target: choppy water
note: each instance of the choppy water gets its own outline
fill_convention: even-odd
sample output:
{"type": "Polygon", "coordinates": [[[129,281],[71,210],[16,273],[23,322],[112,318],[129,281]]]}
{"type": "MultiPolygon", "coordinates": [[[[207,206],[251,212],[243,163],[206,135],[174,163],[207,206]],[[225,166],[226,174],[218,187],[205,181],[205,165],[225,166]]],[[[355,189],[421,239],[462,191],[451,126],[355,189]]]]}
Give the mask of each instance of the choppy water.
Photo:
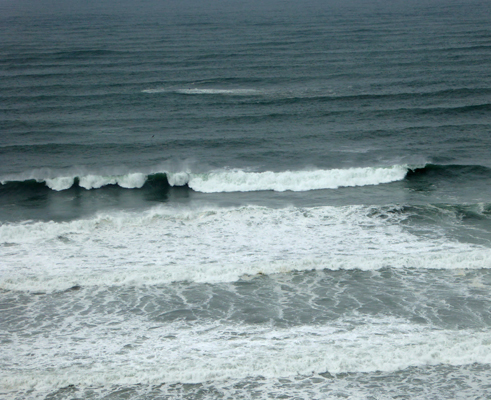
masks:
{"type": "Polygon", "coordinates": [[[80,4],[73,2],[5,2],[0,5],[0,397],[12,399],[301,398],[403,399],[486,398],[491,390],[491,6],[483,1],[411,2],[407,4],[310,2],[303,6],[288,2],[111,2],[80,4]]]}

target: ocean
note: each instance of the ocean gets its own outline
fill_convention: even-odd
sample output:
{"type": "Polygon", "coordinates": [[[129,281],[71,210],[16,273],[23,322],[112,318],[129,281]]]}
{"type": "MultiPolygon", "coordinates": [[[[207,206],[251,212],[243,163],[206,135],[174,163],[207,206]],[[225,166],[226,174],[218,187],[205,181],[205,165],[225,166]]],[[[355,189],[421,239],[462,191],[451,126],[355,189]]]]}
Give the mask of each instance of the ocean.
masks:
{"type": "Polygon", "coordinates": [[[117,1],[4,0],[0,8],[0,399],[488,399],[491,392],[491,2],[482,0],[380,1],[223,1],[117,1]]]}

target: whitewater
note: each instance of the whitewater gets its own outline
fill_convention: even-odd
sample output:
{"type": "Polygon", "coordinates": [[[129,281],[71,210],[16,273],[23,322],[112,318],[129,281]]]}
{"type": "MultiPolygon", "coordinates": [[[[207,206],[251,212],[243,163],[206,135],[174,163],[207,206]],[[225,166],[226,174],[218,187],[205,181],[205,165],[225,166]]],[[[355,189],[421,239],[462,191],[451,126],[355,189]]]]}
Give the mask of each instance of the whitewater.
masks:
{"type": "MultiPolygon", "coordinates": [[[[397,207],[370,207],[362,206],[272,209],[261,207],[244,207],[229,209],[178,209],[159,206],[144,212],[133,213],[123,212],[98,215],[92,218],[70,222],[26,222],[0,225],[0,240],[4,245],[4,254],[0,263],[0,288],[11,290],[45,291],[64,290],[74,286],[153,285],[179,281],[202,282],[218,282],[235,281],[246,275],[273,274],[316,269],[338,270],[343,269],[375,270],[383,268],[466,269],[491,268],[491,251],[486,247],[449,240],[444,229],[432,225],[422,228],[403,224],[413,216],[397,207]]],[[[458,216],[449,216],[452,224],[459,225],[458,216]]]]}
{"type": "Polygon", "coordinates": [[[194,328],[191,324],[171,323],[163,330],[156,324],[149,325],[143,320],[137,319],[128,325],[125,337],[116,336],[107,329],[90,329],[76,324],[78,330],[70,333],[86,337],[86,340],[73,343],[70,339],[49,335],[42,344],[25,344],[26,348],[10,348],[7,356],[17,356],[32,347],[49,370],[36,375],[29,374],[30,363],[27,357],[23,357],[25,370],[14,376],[5,376],[1,378],[2,385],[8,389],[28,389],[35,386],[38,390],[46,390],[51,386],[88,385],[98,387],[106,385],[156,385],[163,381],[171,383],[202,383],[216,380],[237,382],[250,377],[251,371],[264,378],[275,379],[297,375],[307,376],[328,371],[332,374],[403,370],[410,367],[444,364],[455,365],[491,362],[489,351],[491,338],[489,333],[478,333],[467,331],[433,330],[415,327],[403,320],[395,318],[382,318],[366,319],[355,317],[347,321],[338,321],[331,326],[322,328],[305,326],[286,329],[266,327],[206,324],[194,328]],[[67,365],[63,375],[53,374],[49,369],[60,364],[67,365]],[[54,360],[49,355],[49,346],[58,342],[59,349],[54,360]],[[79,355],[80,361],[77,366],[70,366],[70,353],[79,355]],[[130,336],[134,338],[135,346],[131,348],[124,348],[130,336]],[[110,371],[101,367],[109,358],[112,364],[110,371]],[[131,364],[125,361],[127,353],[131,353],[131,364]],[[165,363],[167,367],[163,370],[160,363],[165,363]],[[357,328],[349,327],[356,322],[357,328]]]}

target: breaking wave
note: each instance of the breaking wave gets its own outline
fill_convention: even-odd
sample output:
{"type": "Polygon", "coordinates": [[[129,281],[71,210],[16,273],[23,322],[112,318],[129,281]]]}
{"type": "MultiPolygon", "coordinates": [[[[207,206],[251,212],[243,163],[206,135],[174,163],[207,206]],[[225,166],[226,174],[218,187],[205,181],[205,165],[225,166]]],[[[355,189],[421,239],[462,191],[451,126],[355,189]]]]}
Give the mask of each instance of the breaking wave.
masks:
{"type": "Polygon", "coordinates": [[[115,185],[127,189],[139,189],[148,183],[158,183],[169,186],[187,186],[194,191],[206,193],[235,192],[264,191],[306,191],[320,189],[335,189],[341,187],[347,187],[375,185],[403,180],[408,172],[408,167],[403,165],[397,165],[389,167],[375,167],[340,169],[300,171],[291,171],[275,172],[271,171],[259,172],[249,172],[241,170],[219,170],[206,173],[178,172],[160,172],[147,174],[138,172],[121,175],[104,175],[90,174],[79,176],[62,176],[46,178],[39,177],[27,179],[22,181],[6,179],[1,182],[4,189],[15,186],[40,184],[56,191],[66,190],[76,186],[89,190],[111,185],[115,185]]]}
{"type": "Polygon", "coordinates": [[[423,166],[394,165],[387,167],[365,167],[341,169],[327,169],[253,172],[239,169],[223,169],[200,173],[187,170],[178,172],[160,171],[147,173],[141,172],[134,172],[123,174],[114,174],[94,173],[57,176],[36,173],[0,178],[0,193],[7,194],[47,190],[60,191],[76,188],[91,190],[114,186],[125,189],[185,187],[197,192],[208,193],[269,191],[282,192],[286,191],[301,192],[324,189],[335,189],[343,187],[356,187],[385,184],[404,180],[417,184],[433,184],[439,181],[465,182],[491,178],[491,168],[479,165],[443,165],[427,164],[423,166]]]}

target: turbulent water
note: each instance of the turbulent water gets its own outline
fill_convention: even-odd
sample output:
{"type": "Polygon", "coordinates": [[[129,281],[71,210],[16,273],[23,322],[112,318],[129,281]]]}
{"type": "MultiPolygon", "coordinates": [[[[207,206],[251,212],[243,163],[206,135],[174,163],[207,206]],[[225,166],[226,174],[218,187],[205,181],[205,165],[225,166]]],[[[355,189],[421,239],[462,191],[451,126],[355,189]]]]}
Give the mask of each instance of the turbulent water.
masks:
{"type": "Polygon", "coordinates": [[[491,3],[484,1],[335,2],[219,1],[74,2],[21,0],[0,3],[0,397],[7,399],[272,399],[485,399],[491,392],[491,3]]]}

